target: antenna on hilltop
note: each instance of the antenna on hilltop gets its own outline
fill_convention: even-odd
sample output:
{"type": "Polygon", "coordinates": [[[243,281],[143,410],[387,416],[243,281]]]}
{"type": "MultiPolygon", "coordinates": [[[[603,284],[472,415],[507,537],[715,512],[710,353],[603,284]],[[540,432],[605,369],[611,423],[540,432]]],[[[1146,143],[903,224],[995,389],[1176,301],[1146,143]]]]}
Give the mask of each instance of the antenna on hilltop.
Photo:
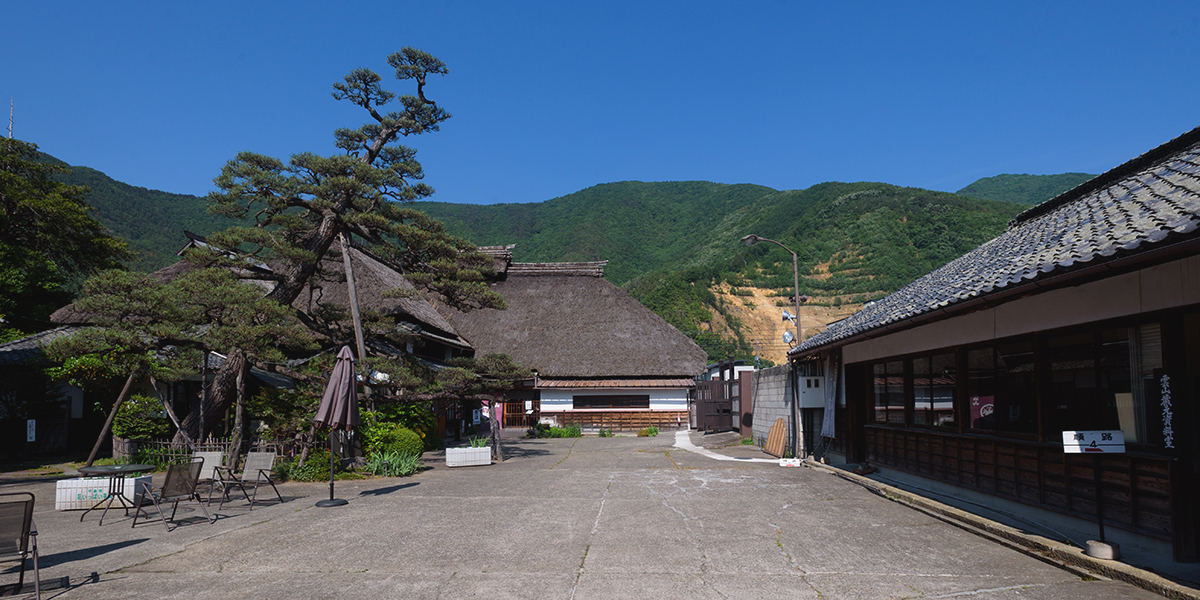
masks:
{"type": "Polygon", "coordinates": [[[13,104],[14,102],[13,97],[10,97],[10,115],[8,127],[8,136],[11,140],[13,137],[13,104]]]}

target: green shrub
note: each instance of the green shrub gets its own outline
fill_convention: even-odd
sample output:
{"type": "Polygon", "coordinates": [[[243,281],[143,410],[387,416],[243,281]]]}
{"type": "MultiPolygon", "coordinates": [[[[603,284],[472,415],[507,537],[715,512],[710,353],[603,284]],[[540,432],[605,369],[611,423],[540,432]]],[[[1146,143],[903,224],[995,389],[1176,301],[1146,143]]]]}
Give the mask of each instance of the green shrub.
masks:
{"type": "Polygon", "coordinates": [[[582,437],[582,428],[578,425],[571,425],[565,428],[553,427],[544,423],[539,423],[527,430],[526,437],[531,438],[569,438],[582,437]]]}
{"type": "Polygon", "coordinates": [[[373,453],[364,469],[372,475],[390,477],[406,476],[417,472],[420,468],[419,456],[410,453],[400,452],[373,453]]]}
{"type": "MultiPolygon", "coordinates": [[[[330,451],[326,448],[313,448],[309,453],[303,466],[296,466],[294,462],[287,470],[290,478],[297,481],[321,481],[330,479],[330,451]]],[[[275,472],[279,471],[278,465],[275,472]]],[[[337,465],[335,460],[335,468],[337,465]]]]}
{"type": "Polygon", "coordinates": [[[598,433],[598,437],[614,437],[613,429],[609,429],[601,428],[598,433]]]}
{"type": "Polygon", "coordinates": [[[171,425],[159,400],[143,395],[131,395],[121,406],[114,419],[111,432],[119,437],[136,440],[146,440],[168,435],[171,429],[171,425]]]}
{"type": "Polygon", "coordinates": [[[654,426],[650,426],[645,428],[638,431],[637,436],[640,437],[656,437],[658,434],[658,428],[654,426]]]}
{"type": "Polygon", "coordinates": [[[488,446],[489,438],[482,436],[473,436],[469,438],[469,446],[473,448],[480,448],[488,446]]]}
{"type": "Polygon", "coordinates": [[[384,423],[373,423],[362,429],[364,448],[368,456],[393,452],[397,452],[415,454],[419,459],[425,448],[425,442],[419,434],[398,424],[382,422],[384,423]]]}

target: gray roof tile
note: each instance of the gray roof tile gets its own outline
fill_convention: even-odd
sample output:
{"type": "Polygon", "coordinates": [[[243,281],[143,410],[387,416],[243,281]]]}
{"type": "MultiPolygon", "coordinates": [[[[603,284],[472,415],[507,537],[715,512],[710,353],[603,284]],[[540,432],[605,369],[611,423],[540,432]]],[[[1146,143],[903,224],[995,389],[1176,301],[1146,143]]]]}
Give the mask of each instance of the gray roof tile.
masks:
{"type": "Polygon", "coordinates": [[[836,322],[788,353],[794,355],[825,347],[923,314],[1013,287],[1020,287],[1069,271],[1151,250],[1164,244],[1196,237],[1200,222],[1200,127],[1080,186],[1019,214],[1001,235],[841,321],[836,322]]]}

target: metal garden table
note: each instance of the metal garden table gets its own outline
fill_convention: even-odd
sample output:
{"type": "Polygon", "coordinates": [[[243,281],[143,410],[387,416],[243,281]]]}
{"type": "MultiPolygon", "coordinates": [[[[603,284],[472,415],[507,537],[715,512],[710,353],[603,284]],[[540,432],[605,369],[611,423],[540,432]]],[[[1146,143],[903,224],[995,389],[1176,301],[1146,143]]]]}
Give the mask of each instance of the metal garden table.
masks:
{"type": "Polygon", "coordinates": [[[91,508],[87,509],[81,516],[81,522],[88,513],[98,508],[107,502],[98,524],[102,525],[104,517],[115,500],[119,501],[128,517],[128,509],[132,507],[138,510],[142,508],[126,500],[124,493],[125,479],[127,475],[150,472],[155,469],[155,465],[143,464],[128,464],[124,465],[110,465],[81,467],[77,470],[82,474],[94,476],[109,476],[108,494],[106,498],[101,500],[91,508]]]}

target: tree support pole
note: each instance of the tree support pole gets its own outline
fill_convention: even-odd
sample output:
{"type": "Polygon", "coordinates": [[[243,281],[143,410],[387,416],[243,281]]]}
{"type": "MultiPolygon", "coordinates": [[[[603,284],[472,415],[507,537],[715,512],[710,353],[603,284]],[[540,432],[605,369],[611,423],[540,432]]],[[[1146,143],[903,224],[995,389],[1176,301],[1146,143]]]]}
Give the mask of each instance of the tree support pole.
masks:
{"type": "Polygon", "coordinates": [[[163,406],[168,416],[177,429],[177,434],[182,437],[186,444],[192,452],[196,452],[197,448],[196,444],[186,432],[171,405],[159,388],[156,379],[150,375],[150,383],[163,406]]]}
{"type": "Polygon", "coordinates": [[[105,423],[92,450],[86,462],[85,466],[91,466],[97,456],[99,449],[110,430],[116,415],[121,405],[127,398],[130,391],[137,371],[133,370],[129,375],[120,394],[109,413],[105,423]]]}

